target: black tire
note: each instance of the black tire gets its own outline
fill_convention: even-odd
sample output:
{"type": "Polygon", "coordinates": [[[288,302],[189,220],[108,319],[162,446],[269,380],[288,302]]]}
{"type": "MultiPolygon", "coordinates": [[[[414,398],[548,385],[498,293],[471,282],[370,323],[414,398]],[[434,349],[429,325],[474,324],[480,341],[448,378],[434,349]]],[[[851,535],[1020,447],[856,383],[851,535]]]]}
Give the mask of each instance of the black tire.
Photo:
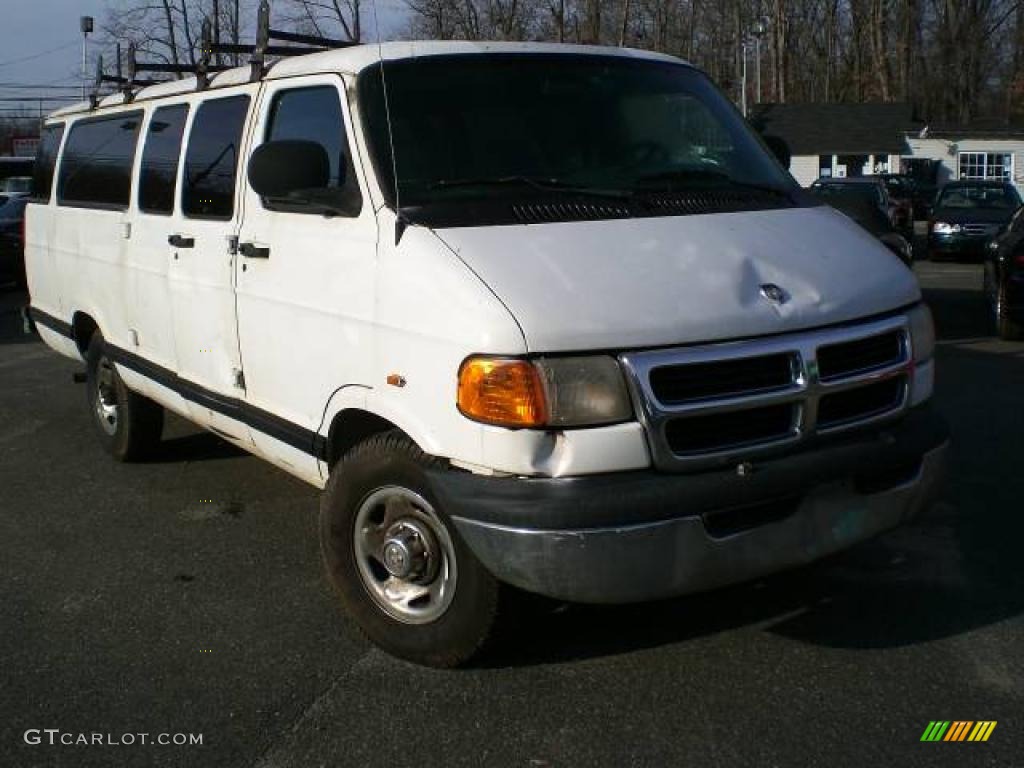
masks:
{"type": "Polygon", "coordinates": [[[87,399],[92,420],[98,437],[105,450],[118,461],[125,462],[137,461],[153,454],[160,443],[164,420],[164,409],[149,399],[128,389],[107,356],[103,336],[98,331],[93,334],[86,355],[87,381],[87,399]]]}
{"type": "Polygon", "coordinates": [[[1024,325],[1009,317],[1006,312],[1005,289],[1001,287],[997,289],[997,295],[995,305],[993,310],[995,315],[996,331],[999,338],[1003,340],[1014,341],[1024,339],[1024,325]]]}
{"type": "MultiPolygon", "coordinates": [[[[422,665],[449,668],[465,663],[481,650],[496,621],[500,585],[469,550],[434,495],[425,470],[444,468],[443,462],[424,454],[410,439],[397,430],[372,436],[353,448],[335,466],[322,498],[320,517],[320,542],[327,575],[347,612],[370,641],[393,655],[422,665]],[[387,599],[375,593],[366,570],[376,573],[378,585],[390,575],[378,558],[374,569],[369,561],[366,530],[385,541],[394,540],[380,533],[386,529],[392,532],[403,517],[375,511],[374,500],[383,495],[413,494],[426,504],[409,508],[418,514],[423,510],[444,529],[432,539],[437,556],[430,555],[437,576],[432,579],[425,575],[421,584],[436,584],[442,573],[455,573],[450,582],[455,588],[443,590],[444,600],[427,599],[427,611],[442,610],[436,617],[415,624],[395,616],[384,605],[387,599]],[[358,544],[356,528],[361,514],[368,525],[361,525],[358,544]],[[384,517],[379,522],[373,518],[374,513],[384,517]],[[436,563],[448,563],[440,571],[436,563]]],[[[396,509],[403,509],[401,498],[396,509]]],[[[392,604],[391,611],[402,611],[392,604]]]]}

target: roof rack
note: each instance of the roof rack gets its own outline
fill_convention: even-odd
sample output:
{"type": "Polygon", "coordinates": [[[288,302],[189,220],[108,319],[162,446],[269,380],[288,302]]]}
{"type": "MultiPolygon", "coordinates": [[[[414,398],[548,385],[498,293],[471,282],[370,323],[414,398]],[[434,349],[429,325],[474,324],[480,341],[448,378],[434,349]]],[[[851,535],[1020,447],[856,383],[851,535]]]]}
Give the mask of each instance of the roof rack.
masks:
{"type": "Polygon", "coordinates": [[[270,25],[270,7],[269,0],[261,0],[258,12],[257,35],[255,45],[227,44],[214,41],[211,47],[213,53],[224,54],[250,54],[251,71],[250,80],[255,81],[261,79],[266,73],[266,56],[284,57],[308,54],[357,45],[357,42],[296,33],[272,29],[270,25]],[[299,45],[274,45],[275,42],[295,43],[299,45]]]}
{"type": "Polygon", "coordinates": [[[201,91],[209,87],[211,74],[227,70],[233,67],[213,63],[215,54],[248,54],[251,69],[250,81],[258,81],[267,73],[267,57],[285,57],[308,54],[357,45],[356,41],[349,41],[271,29],[270,24],[270,0],[261,0],[259,7],[256,40],[254,45],[223,43],[214,38],[213,29],[209,17],[204,18],[201,35],[200,58],[193,64],[150,62],[137,62],[137,50],[134,42],[128,46],[127,73],[122,75],[122,60],[120,44],[116,46],[116,74],[108,75],[103,72],[103,58],[99,57],[94,87],[89,99],[91,109],[96,109],[99,103],[102,85],[107,83],[116,85],[123,95],[126,103],[130,103],[139,88],[163,82],[159,80],[141,80],[137,78],[138,73],[166,74],[190,74],[196,76],[196,90],[201,91]],[[290,43],[290,45],[280,45],[275,43],[290,43]]]}

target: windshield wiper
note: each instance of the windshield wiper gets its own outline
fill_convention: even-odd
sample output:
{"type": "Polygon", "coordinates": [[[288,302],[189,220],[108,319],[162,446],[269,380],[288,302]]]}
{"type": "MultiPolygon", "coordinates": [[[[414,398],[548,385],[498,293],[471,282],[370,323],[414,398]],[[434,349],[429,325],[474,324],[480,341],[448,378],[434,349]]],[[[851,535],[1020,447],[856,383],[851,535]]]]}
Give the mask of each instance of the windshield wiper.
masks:
{"type": "MultiPolygon", "coordinates": [[[[701,169],[678,169],[641,176],[636,180],[638,184],[646,185],[664,182],[670,185],[674,191],[689,186],[689,182],[697,182],[706,180],[732,187],[765,193],[790,199],[790,191],[780,187],[764,184],[743,181],[735,178],[723,172],[701,169]]],[[[648,188],[640,187],[637,192],[653,191],[648,188]]]]}
{"type": "Polygon", "coordinates": [[[430,189],[450,189],[480,187],[529,187],[547,192],[585,195],[583,196],[617,199],[626,199],[633,196],[632,192],[624,189],[600,188],[574,184],[553,178],[526,176],[508,176],[504,177],[446,179],[438,180],[430,185],[430,189]]]}

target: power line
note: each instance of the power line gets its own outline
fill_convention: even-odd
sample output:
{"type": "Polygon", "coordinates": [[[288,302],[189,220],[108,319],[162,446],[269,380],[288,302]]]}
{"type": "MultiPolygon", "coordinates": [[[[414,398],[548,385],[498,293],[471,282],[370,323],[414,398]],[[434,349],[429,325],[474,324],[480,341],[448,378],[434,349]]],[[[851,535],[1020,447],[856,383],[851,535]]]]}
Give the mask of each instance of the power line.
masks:
{"type": "Polygon", "coordinates": [[[54,53],[79,45],[79,41],[76,40],[46,51],[24,57],[8,60],[0,63],[0,67],[6,66],[33,60],[54,53]]]}
{"type": "Polygon", "coordinates": [[[15,83],[0,83],[0,89],[9,90],[7,89],[19,90],[23,89],[30,90],[76,90],[80,88],[81,84],[73,85],[55,85],[37,84],[15,83]]]}
{"type": "Polygon", "coordinates": [[[0,102],[22,102],[26,103],[51,102],[63,102],[70,101],[72,102],[83,101],[79,96],[60,95],[62,96],[52,96],[30,97],[24,96],[20,97],[8,96],[0,96],[0,102]]]}

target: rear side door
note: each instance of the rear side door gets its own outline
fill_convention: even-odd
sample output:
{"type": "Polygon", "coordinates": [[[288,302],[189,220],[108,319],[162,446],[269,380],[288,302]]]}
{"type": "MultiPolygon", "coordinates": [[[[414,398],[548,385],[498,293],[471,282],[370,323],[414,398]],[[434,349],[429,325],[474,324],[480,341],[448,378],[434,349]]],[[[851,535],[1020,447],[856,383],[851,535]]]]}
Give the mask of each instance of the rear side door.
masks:
{"type": "Polygon", "coordinates": [[[237,266],[237,302],[241,351],[246,371],[247,401],[254,412],[268,415],[262,426],[254,423],[253,439],[260,453],[279,464],[304,468],[313,477],[319,477],[311,449],[330,396],[341,387],[370,381],[366,371],[371,359],[371,330],[377,225],[357,159],[353,154],[352,129],[346,103],[344,82],[339,75],[320,75],[266,83],[253,130],[252,151],[265,142],[283,140],[316,142],[325,149],[330,163],[330,180],[320,196],[345,208],[342,212],[263,199],[245,182],[245,217],[240,232],[240,257],[237,266]]]}
{"type": "Polygon", "coordinates": [[[234,289],[235,242],[242,203],[237,192],[250,109],[258,89],[258,84],[220,94],[215,93],[193,103],[187,132],[188,138],[180,174],[180,207],[167,222],[166,238],[171,260],[168,269],[179,389],[188,401],[191,418],[236,439],[248,439],[248,430],[243,425],[235,404],[245,391],[238,342],[234,289]]]}

